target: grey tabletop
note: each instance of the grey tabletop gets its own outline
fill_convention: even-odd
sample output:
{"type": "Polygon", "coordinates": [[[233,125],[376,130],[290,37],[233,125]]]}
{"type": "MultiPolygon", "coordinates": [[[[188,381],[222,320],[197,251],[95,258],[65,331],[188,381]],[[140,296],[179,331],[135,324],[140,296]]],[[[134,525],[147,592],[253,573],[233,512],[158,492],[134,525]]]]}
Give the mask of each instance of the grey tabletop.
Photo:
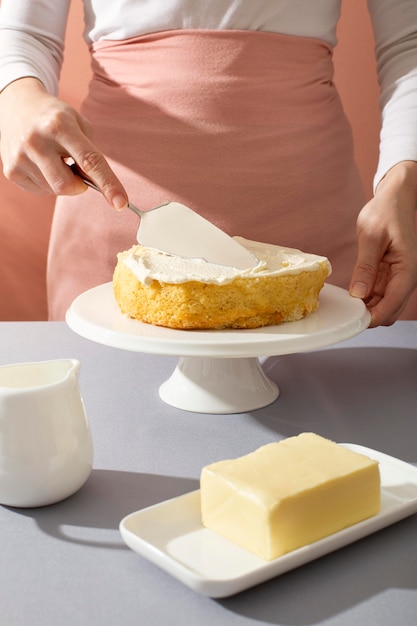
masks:
{"type": "Polygon", "coordinates": [[[117,526],[126,514],[198,488],[201,466],[218,459],[242,455],[270,441],[311,430],[336,441],[361,444],[417,465],[417,322],[398,322],[393,327],[367,330],[355,338],[320,351],[266,358],[263,367],[280,388],[280,397],[269,406],[244,414],[220,415],[197,414],[173,408],[160,400],[157,389],[175,368],[177,358],[119,350],[94,343],[75,334],[63,323],[0,323],[0,364],[68,357],[81,360],[80,385],[93,435],[95,454],[93,473],[80,491],[63,502],[44,508],[22,509],[0,506],[0,626],[103,626],[213,624],[349,626],[353,624],[410,626],[417,623],[417,518],[416,514],[346,547],[257,586],[220,601],[199,595],[124,545],[117,526]]]}

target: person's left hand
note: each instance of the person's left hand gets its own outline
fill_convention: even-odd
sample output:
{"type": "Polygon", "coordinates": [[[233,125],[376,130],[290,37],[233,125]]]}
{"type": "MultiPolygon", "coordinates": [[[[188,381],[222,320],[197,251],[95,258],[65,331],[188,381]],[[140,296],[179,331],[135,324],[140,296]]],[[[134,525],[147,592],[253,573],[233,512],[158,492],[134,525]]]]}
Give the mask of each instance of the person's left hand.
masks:
{"type": "Polygon", "coordinates": [[[393,167],[379,184],[374,197],[363,208],[358,216],[357,227],[358,255],[351,279],[350,290],[351,295],[363,299],[372,317],[370,327],[393,324],[407,304],[407,300],[417,285],[417,236],[416,219],[417,197],[417,162],[405,161],[393,167]]]}

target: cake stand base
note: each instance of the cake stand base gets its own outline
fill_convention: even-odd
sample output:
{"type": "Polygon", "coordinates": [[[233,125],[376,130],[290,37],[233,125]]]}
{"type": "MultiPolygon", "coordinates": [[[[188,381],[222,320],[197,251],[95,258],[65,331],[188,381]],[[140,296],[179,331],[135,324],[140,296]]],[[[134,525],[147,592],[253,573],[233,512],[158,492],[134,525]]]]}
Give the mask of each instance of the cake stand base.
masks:
{"type": "Polygon", "coordinates": [[[277,399],[279,392],[278,386],[265,375],[258,358],[223,358],[201,357],[181,357],[173,373],[168,380],[161,385],[159,391],[160,398],[166,403],[174,407],[193,412],[215,414],[228,414],[245,412],[267,406],[277,399]]]}

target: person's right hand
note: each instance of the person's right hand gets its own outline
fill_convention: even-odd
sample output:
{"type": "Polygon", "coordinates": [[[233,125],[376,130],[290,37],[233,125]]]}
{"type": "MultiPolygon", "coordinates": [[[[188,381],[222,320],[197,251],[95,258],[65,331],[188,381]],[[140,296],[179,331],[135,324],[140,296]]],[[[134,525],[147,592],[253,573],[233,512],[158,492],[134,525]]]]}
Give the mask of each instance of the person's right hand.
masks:
{"type": "Polygon", "coordinates": [[[60,195],[76,195],[86,190],[86,186],[79,177],[75,176],[64,160],[72,158],[83,172],[97,185],[110,204],[117,209],[123,209],[127,204],[127,195],[122,185],[99,150],[94,145],[92,138],[92,128],[89,122],[72,107],[61,100],[47,93],[44,87],[37,79],[28,77],[20,79],[8,85],[0,94],[0,120],[1,154],[4,176],[24,189],[33,192],[60,195]]]}

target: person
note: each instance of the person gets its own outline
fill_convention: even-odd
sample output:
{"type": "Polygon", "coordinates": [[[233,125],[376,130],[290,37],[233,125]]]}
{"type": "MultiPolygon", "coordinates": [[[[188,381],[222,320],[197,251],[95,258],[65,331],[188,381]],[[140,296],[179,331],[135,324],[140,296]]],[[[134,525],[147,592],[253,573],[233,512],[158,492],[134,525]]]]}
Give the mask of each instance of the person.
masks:
{"type": "Polygon", "coordinates": [[[134,215],[122,210],[130,199],[145,210],[168,200],[180,200],[231,234],[293,247],[328,256],[334,268],[331,280],[365,301],[372,315],[372,326],[389,325],[399,318],[417,284],[417,238],[415,212],[417,204],[417,5],[415,0],[367,0],[374,31],[382,113],[380,155],[374,182],[374,197],[366,203],[353,156],[352,134],[333,80],[332,55],[342,0],[211,0],[165,0],[85,1],[85,37],[90,46],[93,76],[80,113],[57,97],[69,0],[52,3],[42,0],[3,0],[0,13],[0,110],[1,156],[6,177],[29,191],[58,195],[51,234],[47,276],[50,319],[62,319],[72,300],[84,290],[111,279],[117,252],[133,245],[138,224],[134,215]],[[86,188],[67,166],[70,157],[101,190],[102,195],[86,188]]]}

